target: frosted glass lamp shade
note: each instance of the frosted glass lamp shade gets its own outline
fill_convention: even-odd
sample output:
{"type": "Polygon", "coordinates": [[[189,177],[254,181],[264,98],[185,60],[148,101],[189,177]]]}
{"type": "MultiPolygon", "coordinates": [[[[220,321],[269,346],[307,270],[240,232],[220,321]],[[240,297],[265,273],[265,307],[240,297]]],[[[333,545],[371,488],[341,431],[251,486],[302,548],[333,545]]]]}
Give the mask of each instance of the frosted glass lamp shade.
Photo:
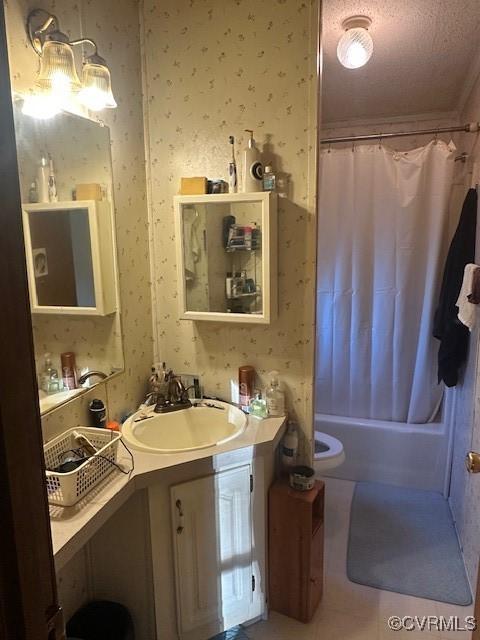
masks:
{"type": "Polygon", "coordinates": [[[107,108],[116,108],[117,105],[112,92],[110,71],[106,65],[88,60],[83,65],[82,78],[83,87],[80,92],[79,99],[87,108],[93,111],[98,111],[107,108]]]}
{"type": "Polygon", "coordinates": [[[337,51],[337,56],[341,64],[348,69],[354,69],[362,67],[368,62],[372,55],[373,51],[373,40],[366,28],[361,27],[349,28],[343,35],[338,42],[337,51]]]}
{"type": "Polygon", "coordinates": [[[74,57],[71,46],[65,42],[51,40],[44,43],[40,60],[40,67],[37,81],[37,85],[44,91],[55,95],[61,98],[66,98],[70,94],[79,90],[81,85],[76,71],[74,57]]]}

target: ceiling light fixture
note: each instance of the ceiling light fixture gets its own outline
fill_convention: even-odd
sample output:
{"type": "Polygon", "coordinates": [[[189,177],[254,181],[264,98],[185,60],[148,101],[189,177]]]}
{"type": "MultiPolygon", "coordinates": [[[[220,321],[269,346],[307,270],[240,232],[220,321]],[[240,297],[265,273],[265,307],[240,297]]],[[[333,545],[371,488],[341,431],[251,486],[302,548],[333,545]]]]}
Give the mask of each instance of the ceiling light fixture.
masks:
{"type": "Polygon", "coordinates": [[[60,31],[58,19],[42,9],[35,9],[29,15],[27,21],[27,29],[31,45],[40,57],[40,65],[36,83],[37,88],[34,94],[26,97],[22,112],[41,118],[51,117],[63,108],[67,108],[70,101],[77,99],[88,108],[96,111],[106,108],[113,108],[117,106],[112,93],[110,73],[105,60],[98,55],[96,43],[88,37],[70,41],[66,35],[60,31]],[[84,44],[93,47],[94,52],[84,60],[82,72],[82,83],[79,79],[75,65],[73,46],[84,44]]]}
{"type": "Polygon", "coordinates": [[[345,32],[340,39],[337,46],[337,56],[341,64],[348,69],[354,69],[362,67],[368,62],[372,55],[373,51],[373,40],[368,30],[372,23],[371,19],[365,16],[353,16],[343,21],[342,26],[345,32]]]}

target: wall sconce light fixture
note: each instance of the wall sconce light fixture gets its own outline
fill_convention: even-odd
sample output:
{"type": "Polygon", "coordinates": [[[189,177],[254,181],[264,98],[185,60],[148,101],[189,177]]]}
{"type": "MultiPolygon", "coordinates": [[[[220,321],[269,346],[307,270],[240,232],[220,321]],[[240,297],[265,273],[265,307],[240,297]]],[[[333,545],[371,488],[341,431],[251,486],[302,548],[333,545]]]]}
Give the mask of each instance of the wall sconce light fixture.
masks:
{"type": "Polygon", "coordinates": [[[32,47],[40,57],[40,65],[36,83],[38,91],[24,100],[23,112],[36,117],[45,118],[55,115],[73,99],[76,99],[90,110],[98,111],[107,108],[113,108],[117,106],[112,92],[110,72],[105,60],[99,56],[95,42],[87,37],[70,41],[67,35],[60,31],[58,18],[42,9],[33,9],[27,19],[27,30],[32,47]],[[78,76],[74,61],[73,47],[81,44],[93,47],[93,53],[84,59],[81,82],[78,76]]]}

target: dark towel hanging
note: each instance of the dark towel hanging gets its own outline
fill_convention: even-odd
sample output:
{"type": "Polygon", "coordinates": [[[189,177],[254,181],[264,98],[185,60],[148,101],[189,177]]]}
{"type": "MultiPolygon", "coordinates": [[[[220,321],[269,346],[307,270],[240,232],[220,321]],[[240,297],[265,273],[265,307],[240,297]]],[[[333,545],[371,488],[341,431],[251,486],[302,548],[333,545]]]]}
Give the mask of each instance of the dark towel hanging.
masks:
{"type": "Polygon", "coordinates": [[[457,385],[459,370],[467,357],[469,337],[469,329],[459,321],[456,303],[462,284],[465,266],[475,261],[476,224],[477,220],[477,189],[470,188],[464,201],[458,225],[450,246],[444,270],[438,307],[435,313],[433,334],[440,342],[438,357],[438,381],[443,380],[448,388],[457,385]]]}

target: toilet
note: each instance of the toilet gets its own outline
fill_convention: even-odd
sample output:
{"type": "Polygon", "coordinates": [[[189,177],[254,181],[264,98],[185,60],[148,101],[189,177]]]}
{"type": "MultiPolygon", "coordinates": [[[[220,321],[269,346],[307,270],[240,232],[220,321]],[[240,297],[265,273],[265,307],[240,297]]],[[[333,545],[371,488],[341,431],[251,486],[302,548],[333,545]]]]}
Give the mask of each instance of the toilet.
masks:
{"type": "Polygon", "coordinates": [[[334,437],[319,431],[315,431],[315,444],[313,465],[316,475],[322,475],[326,470],[334,468],[342,464],[345,459],[345,454],[342,442],[334,437]]]}

